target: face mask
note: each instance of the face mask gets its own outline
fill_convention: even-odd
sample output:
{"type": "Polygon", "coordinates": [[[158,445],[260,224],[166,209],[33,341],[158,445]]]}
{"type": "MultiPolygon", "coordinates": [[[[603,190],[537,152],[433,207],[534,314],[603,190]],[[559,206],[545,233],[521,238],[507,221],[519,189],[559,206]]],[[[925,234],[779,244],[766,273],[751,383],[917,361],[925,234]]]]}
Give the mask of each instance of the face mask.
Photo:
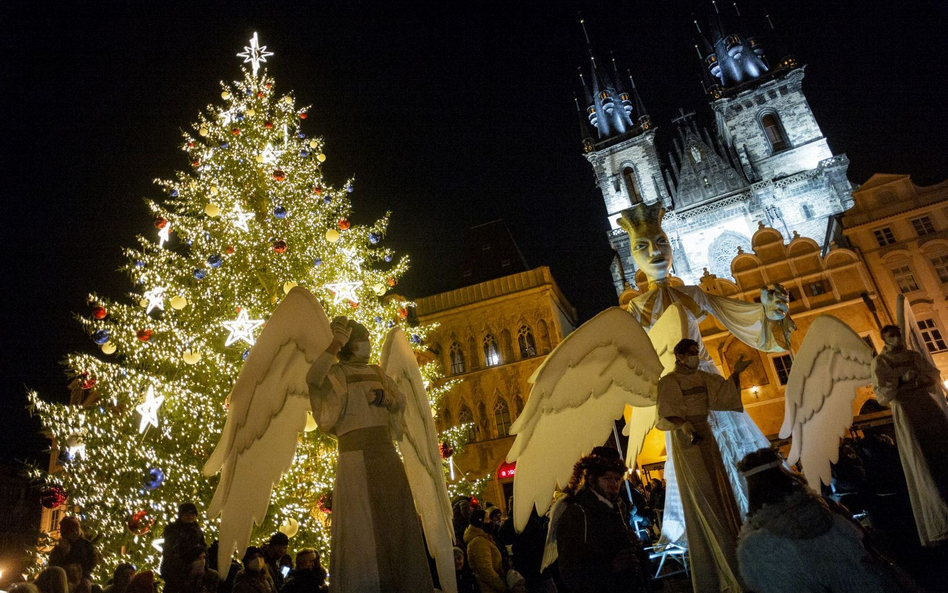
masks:
{"type": "Polygon", "coordinates": [[[195,573],[203,572],[205,564],[205,560],[197,560],[191,563],[191,571],[195,573]]]}
{"type": "Polygon", "coordinates": [[[682,366],[688,369],[692,369],[693,370],[698,368],[699,360],[699,355],[686,355],[682,364],[682,366]]]}
{"type": "Polygon", "coordinates": [[[357,343],[353,346],[352,351],[356,358],[363,359],[368,359],[371,353],[371,344],[367,341],[363,341],[357,343]]]}
{"type": "Polygon", "coordinates": [[[253,571],[260,571],[263,567],[264,563],[263,558],[257,557],[250,561],[248,568],[253,571]]]}

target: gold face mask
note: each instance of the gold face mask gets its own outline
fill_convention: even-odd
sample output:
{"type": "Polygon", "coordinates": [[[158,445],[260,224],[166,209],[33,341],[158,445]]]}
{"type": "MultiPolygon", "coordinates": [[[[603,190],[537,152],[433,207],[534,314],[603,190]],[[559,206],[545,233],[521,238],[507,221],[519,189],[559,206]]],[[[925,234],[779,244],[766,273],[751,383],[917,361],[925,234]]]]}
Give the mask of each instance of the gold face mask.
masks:
{"type": "Polygon", "coordinates": [[[665,280],[669,275],[672,263],[672,249],[669,241],[661,226],[661,222],[665,212],[663,207],[659,203],[653,204],[638,204],[633,208],[622,211],[618,223],[629,235],[632,255],[637,267],[644,272],[650,282],[665,280]]]}

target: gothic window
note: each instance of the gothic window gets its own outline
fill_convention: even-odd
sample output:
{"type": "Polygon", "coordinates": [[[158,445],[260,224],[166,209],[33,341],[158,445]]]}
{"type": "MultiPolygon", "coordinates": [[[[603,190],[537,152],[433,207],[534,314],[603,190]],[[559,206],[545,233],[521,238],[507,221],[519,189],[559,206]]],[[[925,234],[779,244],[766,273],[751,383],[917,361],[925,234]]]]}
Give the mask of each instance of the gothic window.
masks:
{"type": "Polygon", "coordinates": [[[475,340],[472,336],[468,340],[468,350],[470,358],[470,366],[473,371],[479,369],[479,360],[478,351],[475,340]]]}
{"type": "Polygon", "coordinates": [[[501,357],[497,341],[492,334],[488,333],[484,338],[483,343],[483,347],[485,363],[487,367],[497,366],[501,364],[501,357]]]}
{"type": "Polygon", "coordinates": [[[535,340],[531,329],[526,325],[522,325],[518,331],[518,342],[520,353],[520,357],[523,359],[533,357],[537,355],[535,340]]]}
{"type": "Polygon", "coordinates": [[[494,419],[498,437],[503,437],[509,435],[509,430],[512,423],[508,404],[504,398],[498,395],[493,408],[494,412],[494,419]]]}
{"type": "Polygon", "coordinates": [[[631,201],[634,204],[643,202],[635,172],[632,167],[627,167],[623,169],[622,176],[626,186],[627,191],[631,201]]]}
{"type": "Polygon", "coordinates": [[[538,329],[540,342],[541,354],[549,354],[552,349],[549,331],[546,321],[541,319],[538,323],[538,329]]]}
{"type": "Polygon", "coordinates": [[[941,283],[948,283],[948,255],[941,255],[930,258],[932,265],[941,283]]]}
{"type": "Polygon", "coordinates": [[[461,345],[456,341],[451,344],[449,352],[451,364],[451,373],[455,375],[464,373],[466,371],[465,358],[461,345]]]}
{"type": "Polygon", "coordinates": [[[888,245],[896,243],[896,240],[890,227],[885,227],[883,228],[874,230],[874,235],[880,248],[888,245]]]}
{"type": "Polygon", "coordinates": [[[780,385],[786,385],[788,381],[792,363],[791,355],[783,355],[774,357],[771,359],[780,385]]]}
{"type": "Polygon", "coordinates": [[[901,292],[906,293],[918,290],[918,286],[917,284],[910,266],[906,264],[901,266],[895,267],[892,270],[893,277],[901,292]]]}
{"type": "Polygon", "coordinates": [[[934,233],[935,229],[931,219],[928,215],[910,220],[918,236],[922,236],[934,233]]]}
{"type": "Polygon", "coordinates": [[[450,428],[454,426],[453,419],[450,410],[446,407],[442,412],[440,416],[441,424],[443,430],[450,428]]]}
{"type": "Polygon", "coordinates": [[[462,405],[462,406],[458,414],[458,427],[463,427],[466,429],[460,434],[469,442],[473,442],[477,440],[476,438],[477,434],[473,413],[467,405],[462,405]]]}
{"type": "Polygon", "coordinates": [[[775,112],[767,112],[760,119],[760,123],[773,153],[785,150],[790,148],[789,142],[786,133],[778,116],[775,112]]]}
{"type": "Polygon", "coordinates": [[[922,335],[924,341],[929,351],[933,353],[942,352],[948,349],[948,347],[933,319],[921,319],[917,321],[917,325],[922,335]]]}

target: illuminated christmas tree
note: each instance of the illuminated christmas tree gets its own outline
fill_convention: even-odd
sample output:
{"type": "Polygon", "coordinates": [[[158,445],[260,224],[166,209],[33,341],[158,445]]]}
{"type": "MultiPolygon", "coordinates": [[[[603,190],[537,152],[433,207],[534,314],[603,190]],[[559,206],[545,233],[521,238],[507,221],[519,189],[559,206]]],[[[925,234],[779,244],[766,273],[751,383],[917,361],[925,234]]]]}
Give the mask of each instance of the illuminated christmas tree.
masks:
{"type": "MultiPolygon", "coordinates": [[[[178,503],[192,501],[206,511],[218,478],[206,478],[200,470],[218,440],[225,420],[228,393],[258,332],[286,292],[298,284],[320,297],[328,316],[345,315],[367,325],[377,346],[391,327],[407,323],[407,303],[387,295],[406,271],[409,261],[381,245],[389,216],[366,226],[350,222],[352,181],[333,188],[322,175],[324,141],[304,133],[308,108],[297,106],[293,96],[277,94],[273,78],[258,69],[270,54],[255,36],[242,54],[251,65],[241,81],[222,85],[222,104],[209,106],[181,144],[191,167],[171,180],[158,180],[164,199],[148,201],[155,227],[139,238],[140,247],[128,250],[125,271],[134,285],[127,298],[115,300],[91,294],[88,313],[78,319],[100,352],[71,354],[65,361],[83,397],[83,406],[51,404],[31,393],[31,404],[56,444],[65,449],[61,473],[34,472],[49,488],[43,503],[55,507],[64,494],[82,516],[84,530],[95,539],[103,558],[100,577],[121,561],[157,569],[164,526],[174,519],[178,503]]],[[[292,547],[315,546],[328,555],[335,445],[311,423],[301,437],[295,464],[274,492],[266,521],[255,533],[256,542],[279,529],[294,537],[292,547]]],[[[426,329],[405,328],[414,343],[422,345],[426,329]]],[[[216,523],[201,519],[207,536],[214,537],[216,523]]],[[[430,385],[437,372],[430,363],[423,368],[430,385]]]]}

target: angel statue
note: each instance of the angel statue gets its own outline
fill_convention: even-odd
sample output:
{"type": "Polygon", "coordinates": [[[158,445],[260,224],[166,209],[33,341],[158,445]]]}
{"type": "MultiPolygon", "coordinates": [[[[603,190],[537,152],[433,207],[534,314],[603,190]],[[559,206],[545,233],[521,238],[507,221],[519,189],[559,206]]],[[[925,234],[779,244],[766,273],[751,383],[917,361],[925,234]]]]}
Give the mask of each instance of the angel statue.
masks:
{"type": "Polygon", "coordinates": [[[897,308],[900,325],[883,326],[881,333],[885,346],[877,357],[859,335],[838,319],[827,315],[818,317],[809,329],[792,366],[786,389],[786,410],[780,437],[793,437],[788,463],[800,461],[807,481],[818,491],[821,483],[831,485],[831,464],[838,461],[839,441],[854,422],[853,406],[857,388],[871,385],[879,403],[891,405],[898,447],[921,545],[929,546],[948,539],[948,450],[943,443],[948,430],[948,410],[940,375],[920,337],[910,308],[901,297],[897,308]],[[915,349],[908,349],[904,337],[908,336],[915,349]]]}
{"type": "MultiPolygon", "coordinates": [[[[698,370],[720,375],[701,339],[699,322],[711,314],[733,335],[747,345],[764,352],[784,352],[794,325],[789,317],[787,292],[779,285],[761,289],[761,304],[707,294],[696,286],[684,286],[671,277],[672,249],[661,224],[665,208],[657,204],[640,204],[623,211],[618,222],[629,234],[634,261],[647,277],[649,289],[631,300],[626,311],[616,307],[599,314],[564,339],[530,378],[533,385],[525,410],[510,429],[517,437],[506,460],[518,462],[514,485],[515,525],[522,529],[534,504],[541,514],[550,509],[555,489],[566,485],[571,473],[570,461],[582,456],[607,439],[615,420],[621,417],[627,405],[635,407],[626,429],[630,437],[626,461],[633,466],[646,436],[658,421],[658,378],[676,367],[675,345],[686,337],[697,343],[698,370]]],[[[680,541],[687,531],[695,591],[739,590],[738,570],[725,559],[733,557],[737,533],[717,531],[707,519],[714,509],[704,503],[707,484],[686,470],[676,480],[675,457],[669,454],[664,470],[667,484],[663,536],[670,541],[680,541]]],[[[748,453],[770,444],[745,411],[711,410],[707,418],[709,430],[718,448],[733,497],[743,515],[747,510],[746,485],[735,466],[748,453]]],[[[544,561],[548,563],[555,557],[555,525],[560,508],[552,509],[550,541],[544,561]]],[[[666,451],[673,451],[671,432],[666,433],[666,451]]]]}
{"type": "Polygon", "coordinates": [[[275,310],[249,354],[231,391],[229,411],[221,439],[205,466],[205,475],[222,474],[208,513],[211,518],[221,515],[219,565],[227,565],[233,552],[247,547],[254,524],[261,524],[266,515],[272,490],[293,462],[298,438],[311,411],[320,429],[337,439],[339,453],[333,498],[332,544],[330,590],[335,593],[396,591],[410,593],[434,590],[421,530],[434,557],[443,591],[455,592],[452,517],[433,419],[423,380],[409,342],[400,328],[391,329],[382,345],[380,365],[368,364],[372,347],[366,327],[340,316],[330,323],[314,294],[295,286],[275,310]],[[404,463],[400,459],[392,440],[397,440],[404,463]]]}

